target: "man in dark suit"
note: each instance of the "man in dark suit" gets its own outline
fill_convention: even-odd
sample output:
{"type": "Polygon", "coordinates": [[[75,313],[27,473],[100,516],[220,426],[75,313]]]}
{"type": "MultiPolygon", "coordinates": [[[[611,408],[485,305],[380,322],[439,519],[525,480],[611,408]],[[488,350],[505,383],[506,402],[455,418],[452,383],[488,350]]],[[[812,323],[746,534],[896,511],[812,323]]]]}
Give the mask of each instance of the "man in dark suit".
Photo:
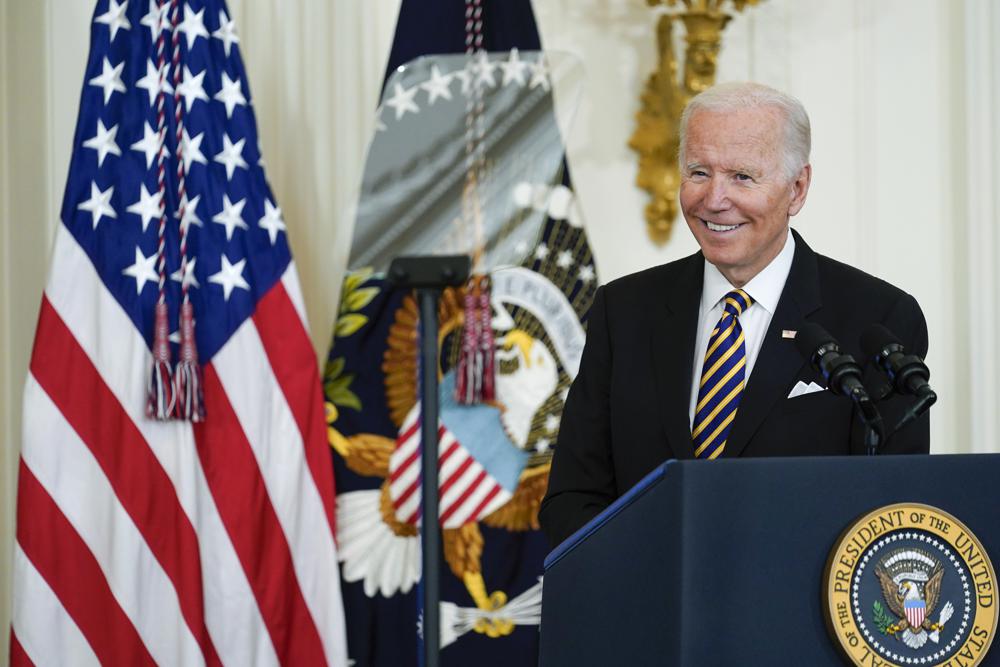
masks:
{"type": "MultiPolygon", "coordinates": [[[[881,280],[816,253],[789,226],[789,219],[803,207],[811,181],[809,120],[802,105],[792,97],[758,84],[728,84],[715,87],[692,99],[681,121],[681,209],[702,250],[695,255],[616,280],[598,290],[588,320],[588,335],[580,369],[567,398],[540,521],[553,544],[561,542],[666,459],[753,456],[847,455],[864,453],[863,434],[850,399],[833,395],[795,347],[794,335],[806,322],[817,322],[839,340],[845,351],[860,361],[859,337],[871,323],[880,323],[900,337],[908,352],[926,356],[928,331],[920,307],[910,295],[881,280]]],[[[882,449],[882,453],[928,453],[929,427],[926,415],[904,428],[882,449]]],[[[869,366],[865,378],[889,429],[896,424],[907,401],[888,396],[888,384],[869,366]]]]}

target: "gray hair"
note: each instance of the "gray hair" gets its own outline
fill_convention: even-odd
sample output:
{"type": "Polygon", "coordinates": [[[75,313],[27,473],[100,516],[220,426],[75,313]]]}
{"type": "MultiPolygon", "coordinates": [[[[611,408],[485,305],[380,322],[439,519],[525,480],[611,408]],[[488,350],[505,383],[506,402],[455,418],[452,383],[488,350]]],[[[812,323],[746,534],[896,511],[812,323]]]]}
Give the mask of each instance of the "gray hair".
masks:
{"type": "Polygon", "coordinates": [[[789,180],[794,179],[809,161],[811,142],[810,122],[805,108],[798,99],[765,85],[749,82],[735,82],[715,85],[692,98],[682,113],[680,127],[679,159],[682,173],[685,167],[685,146],[688,123],[695,111],[726,112],[764,107],[772,107],[781,111],[784,121],[784,140],[782,148],[782,159],[784,170],[789,180]]]}

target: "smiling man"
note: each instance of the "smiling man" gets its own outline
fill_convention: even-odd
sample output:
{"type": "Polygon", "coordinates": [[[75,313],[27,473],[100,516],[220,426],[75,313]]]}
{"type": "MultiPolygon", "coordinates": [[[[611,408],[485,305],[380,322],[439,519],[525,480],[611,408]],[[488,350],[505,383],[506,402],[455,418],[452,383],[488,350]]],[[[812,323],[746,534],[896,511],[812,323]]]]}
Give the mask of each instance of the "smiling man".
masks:
{"type": "MultiPolygon", "coordinates": [[[[553,545],[561,542],[666,459],[858,454],[866,451],[851,400],[833,395],[794,347],[794,333],[808,322],[818,323],[839,340],[845,352],[862,361],[858,340],[866,327],[878,322],[897,335],[911,354],[927,355],[927,327],[919,306],[911,296],[884,281],[814,252],[788,225],[805,204],[811,180],[809,119],[799,100],[757,83],[717,85],[693,98],[681,118],[681,209],[702,251],[690,257],[616,280],[598,290],[588,320],[588,335],[579,373],[567,398],[540,520],[553,545]]],[[[889,453],[927,453],[930,445],[927,415],[903,428],[882,450],[889,453]]],[[[899,420],[908,401],[887,395],[887,384],[869,367],[865,379],[890,429],[899,420]]]]}

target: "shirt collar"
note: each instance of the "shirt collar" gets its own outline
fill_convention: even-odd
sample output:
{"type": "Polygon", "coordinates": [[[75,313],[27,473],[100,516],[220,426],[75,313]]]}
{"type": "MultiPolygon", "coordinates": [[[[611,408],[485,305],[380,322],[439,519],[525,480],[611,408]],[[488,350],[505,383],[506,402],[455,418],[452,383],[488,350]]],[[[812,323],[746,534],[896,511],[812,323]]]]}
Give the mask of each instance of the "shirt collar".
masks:
{"type": "MultiPolygon", "coordinates": [[[[786,237],[786,241],[781,251],[766,267],[741,288],[750,295],[756,302],[773,316],[791,268],[795,246],[793,235],[789,230],[786,237]]],[[[707,312],[716,306],[727,293],[736,289],[711,262],[705,261],[701,305],[701,312],[707,312]]]]}

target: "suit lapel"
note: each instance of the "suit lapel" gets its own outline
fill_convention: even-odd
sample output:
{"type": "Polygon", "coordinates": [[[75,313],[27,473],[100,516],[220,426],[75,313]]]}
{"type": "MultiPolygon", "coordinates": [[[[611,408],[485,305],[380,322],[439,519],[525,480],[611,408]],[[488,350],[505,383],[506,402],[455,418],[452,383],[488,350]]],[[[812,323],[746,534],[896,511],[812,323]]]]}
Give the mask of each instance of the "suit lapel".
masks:
{"type": "Polygon", "coordinates": [[[665,298],[650,314],[650,341],[655,381],[662,424],[673,458],[694,458],[689,419],[689,407],[698,312],[703,279],[703,258],[699,252],[683,261],[678,272],[667,278],[671,283],[659,287],[664,290],[665,298]]]}
{"type": "Polygon", "coordinates": [[[798,331],[807,317],[821,306],[816,255],[793,230],[796,244],[792,266],[776,310],[772,318],[745,392],[743,396],[722,456],[735,457],[741,454],[765,418],[781,400],[786,398],[789,388],[805,362],[795,346],[794,340],[782,337],[782,330],[798,331]]]}

